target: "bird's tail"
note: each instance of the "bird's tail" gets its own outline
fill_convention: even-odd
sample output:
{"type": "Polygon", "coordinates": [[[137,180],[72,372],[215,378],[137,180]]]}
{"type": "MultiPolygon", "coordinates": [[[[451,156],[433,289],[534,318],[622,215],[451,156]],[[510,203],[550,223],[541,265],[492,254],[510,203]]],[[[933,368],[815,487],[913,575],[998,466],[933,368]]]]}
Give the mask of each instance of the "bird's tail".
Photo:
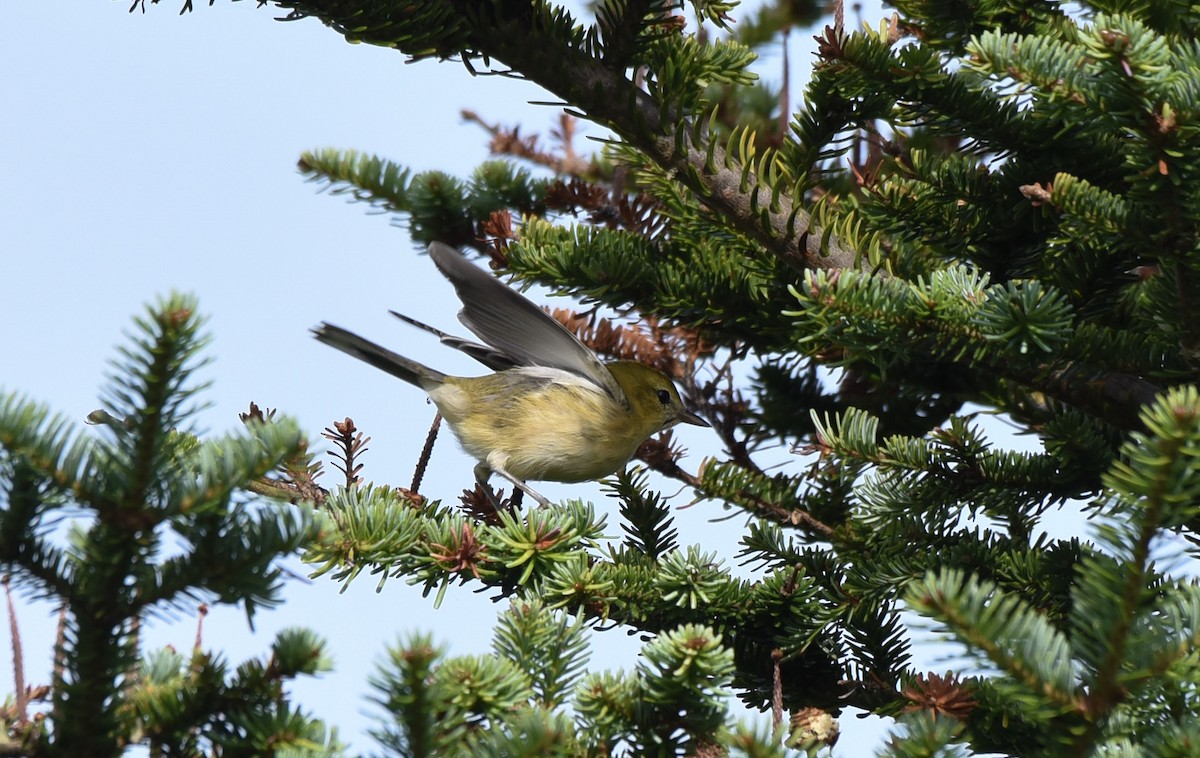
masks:
{"type": "Polygon", "coordinates": [[[443,383],[446,375],[417,362],[402,356],[345,329],[324,322],[311,330],[317,340],[340,350],[367,363],[428,391],[443,383]]]}

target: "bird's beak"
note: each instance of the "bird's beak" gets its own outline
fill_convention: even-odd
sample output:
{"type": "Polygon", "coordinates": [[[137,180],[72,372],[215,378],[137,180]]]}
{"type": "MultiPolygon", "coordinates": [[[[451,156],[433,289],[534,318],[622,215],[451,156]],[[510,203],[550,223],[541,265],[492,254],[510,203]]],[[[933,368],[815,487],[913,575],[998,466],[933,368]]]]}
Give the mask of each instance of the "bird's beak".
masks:
{"type": "Polygon", "coordinates": [[[689,424],[704,427],[710,427],[711,424],[697,415],[687,411],[682,411],[678,417],[678,421],[689,424]]]}

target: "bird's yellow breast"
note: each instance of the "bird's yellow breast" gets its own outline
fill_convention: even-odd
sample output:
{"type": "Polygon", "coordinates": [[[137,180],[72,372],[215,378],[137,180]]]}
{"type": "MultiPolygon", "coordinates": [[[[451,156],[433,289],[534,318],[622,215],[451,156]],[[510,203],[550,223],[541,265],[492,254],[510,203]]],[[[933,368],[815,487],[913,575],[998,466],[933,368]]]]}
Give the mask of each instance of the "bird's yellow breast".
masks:
{"type": "Polygon", "coordinates": [[[492,467],[501,467],[520,479],[567,482],[578,482],[602,478],[618,470],[630,459],[647,436],[658,430],[638,421],[626,406],[582,381],[559,381],[522,370],[512,370],[475,378],[450,377],[429,394],[467,453],[492,467]]]}

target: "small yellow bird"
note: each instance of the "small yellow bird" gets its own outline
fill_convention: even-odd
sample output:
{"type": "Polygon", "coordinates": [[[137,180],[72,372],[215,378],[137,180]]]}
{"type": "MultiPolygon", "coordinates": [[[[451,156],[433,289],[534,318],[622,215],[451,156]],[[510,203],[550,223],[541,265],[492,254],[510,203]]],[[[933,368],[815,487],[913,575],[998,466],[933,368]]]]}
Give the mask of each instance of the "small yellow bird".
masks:
{"type": "Polygon", "coordinates": [[[428,251],[440,271],[452,282],[463,305],[458,319],[486,344],[480,344],[449,335],[393,311],[394,316],[437,335],[443,343],[465,352],[496,372],[480,377],[452,377],[393,352],[344,329],[324,322],[312,330],[317,339],[425,390],[469,454],[478,460],[475,477],[485,487],[491,473],[500,474],[544,506],[549,501],[528,486],[525,480],[575,482],[601,479],[625,465],[647,437],[681,422],[701,426],[710,425],[684,407],[676,387],[664,373],[634,361],[603,362],[573,334],[538,307],[473,264],[450,246],[434,241],[428,251]]]}

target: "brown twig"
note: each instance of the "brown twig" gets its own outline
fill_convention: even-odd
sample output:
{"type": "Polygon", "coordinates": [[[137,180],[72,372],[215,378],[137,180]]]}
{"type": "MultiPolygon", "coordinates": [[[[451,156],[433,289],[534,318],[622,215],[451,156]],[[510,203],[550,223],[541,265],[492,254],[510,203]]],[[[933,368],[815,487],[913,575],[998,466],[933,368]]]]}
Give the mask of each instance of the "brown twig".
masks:
{"type": "Polygon", "coordinates": [[[197,620],[196,631],[193,648],[194,651],[200,651],[202,647],[203,623],[209,611],[207,604],[201,603],[197,609],[197,620]]]}
{"type": "Polygon", "coordinates": [[[335,459],[335,468],[342,472],[345,478],[345,488],[355,487],[361,480],[358,474],[363,466],[357,459],[359,455],[366,452],[370,438],[365,436],[356,426],[351,418],[347,417],[342,421],[333,423],[332,428],[326,427],[321,435],[338,446],[335,450],[330,451],[330,455],[335,459]]]}
{"type": "Polygon", "coordinates": [[[463,109],[460,114],[465,121],[476,123],[491,135],[490,152],[494,155],[513,156],[550,169],[558,174],[578,176],[588,171],[593,162],[581,158],[576,151],[573,143],[576,130],[575,118],[566,113],[560,114],[559,127],[551,131],[551,135],[559,144],[559,152],[542,148],[538,135],[521,136],[520,127],[505,127],[487,122],[475,111],[463,109]]]}
{"type": "Polygon", "coordinates": [[[15,711],[17,723],[22,726],[28,722],[27,707],[28,703],[24,672],[23,655],[21,641],[11,589],[11,576],[6,574],[1,581],[4,587],[9,620],[15,695],[15,711]]]}
{"type": "Polygon", "coordinates": [[[781,667],[781,662],[784,654],[780,648],[774,648],[771,653],[773,680],[771,706],[772,704],[772,723],[775,730],[779,729],[783,720],[783,691],[781,667]]]}
{"type": "Polygon", "coordinates": [[[695,488],[701,488],[701,480],[678,465],[678,460],[684,456],[686,451],[674,445],[673,432],[669,430],[646,440],[639,447],[635,454],[635,458],[644,462],[652,470],[695,488]]]}
{"type": "Polygon", "coordinates": [[[660,238],[670,230],[671,219],[661,213],[661,204],[656,198],[644,193],[629,194],[623,189],[622,175],[619,171],[614,176],[609,186],[602,186],[574,176],[567,181],[557,180],[547,187],[544,198],[547,210],[578,215],[580,211],[586,211],[588,223],[612,229],[623,229],[653,240],[660,238]]]}
{"type": "Polygon", "coordinates": [[[440,413],[436,413],[426,437],[419,459],[414,472],[411,488],[411,493],[418,493],[441,425],[442,417],[440,413]]]}
{"type": "Polygon", "coordinates": [[[510,497],[504,497],[504,490],[487,491],[484,485],[477,483],[472,490],[464,490],[460,498],[462,510],[475,520],[494,526],[500,525],[501,521],[499,513],[503,509],[513,514],[521,508],[524,492],[516,487],[510,497]]]}
{"type": "Polygon", "coordinates": [[[65,642],[68,610],[66,604],[60,607],[56,631],[52,672],[53,682],[62,682],[65,670],[65,642]]]}

